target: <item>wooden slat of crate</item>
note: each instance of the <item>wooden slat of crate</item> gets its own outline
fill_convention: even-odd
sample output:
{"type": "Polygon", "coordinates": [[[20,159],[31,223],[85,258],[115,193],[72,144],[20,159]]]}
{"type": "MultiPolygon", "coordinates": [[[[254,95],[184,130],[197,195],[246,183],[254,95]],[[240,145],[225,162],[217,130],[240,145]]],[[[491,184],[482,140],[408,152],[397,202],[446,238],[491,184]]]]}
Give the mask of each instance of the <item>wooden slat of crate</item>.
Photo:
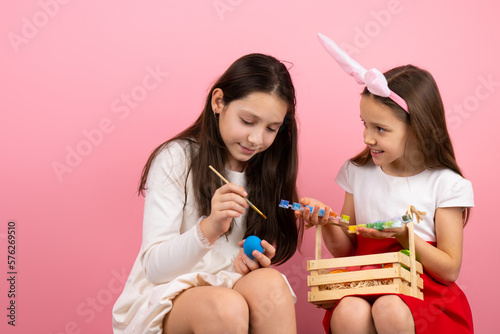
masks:
{"type": "MultiPolygon", "coordinates": [[[[387,269],[376,269],[371,273],[367,270],[348,273],[344,273],[328,274],[318,275],[318,273],[313,271],[309,277],[308,275],[308,286],[315,287],[322,285],[364,281],[375,279],[387,279],[400,278],[407,282],[411,282],[410,273],[406,269],[402,269],[400,272],[394,271],[398,269],[389,268],[387,269]]],[[[423,289],[423,280],[421,277],[417,277],[417,286],[419,289],[423,289]]]]}
{"type": "MultiPolygon", "coordinates": [[[[316,271],[311,271],[311,275],[308,278],[308,285],[312,287],[321,285],[342,283],[363,281],[379,279],[386,279],[401,278],[408,282],[411,282],[410,274],[406,269],[394,267],[395,268],[387,268],[367,270],[355,271],[343,273],[328,274],[318,275],[318,273],[312,274],[316,271]]],[[[417,279],[417,285],[421,290],[423,287],[423,281],[419,276],[417,279]]]]}
{"type": "MultiPolygon", "coordinates": [[[[322,238],[321,225],[317,226],[315,232],[316,236],[316,240],[315,251],[316,252],[315,257],[317,259],[321,259],[321,242],[322,238]]],[[[310,273],[310,276],[313,277],[318,276],[318,275],[323,273],[324,270],[315,270],[310,273]]],[[[320,292],[318,286],[314,286],[312,287],[311,288],[311,292],[314,293],[320,292]]]]}
{"type": "MultiPolygon", "coordinates": [[[[394,252],[390,253],[386,253],[369,255],[356,256],[337,258],[312,260],[307,261],[307,270],[310,271],[320,269],[326,269],[341,268],[359,266],[392,263],[400,262],[408,267],[410,266],[410,258],[406,255],[400,252],[394,252]]],[[[420,262],[416,261],[416,271],[421,274],[423,273],[423,268],[420,262]]]]}
{"type": "MultiPolygon", "coordinates": [[[[411,288],[408,286],[401,283],[396,284],[384,285],[370,287],[363,287],[347,289],[326,290],[315,292],[308,292],[308,301],[315,304],[323,304],[327,302],[331,303],[339,300],[345,296],[352,295],[384,294],[400,294],[411,295],[411,288]]],[[[423,294],[419,290],[416,297],[422,299],[423,299],[423,294]]]]}
{"type": "Polygon", "coordinates": [[[315,260],[307,260],[307,269],[311,274],[308,278],[308,284],[311,288],[308,297],[309,302],[321,307],[325,305],[333,306],[334,303],[343,297],[349,295],[384,294],[403,294],[415,297],[423,300],[423,294],[420,290],[423,286],[423,281],[420,276],[423,272],[423,266],[416,260],[415,253],[414,230],[414,208],[409,205],[407,212],[412,214],[412,220],[407,224],[409,237],[409,246],[410,256],[398,252],[339,258],[329,259],[321,259],[322,234],[320,225],[316,226],[315,260]],[[391,284],[368,287],[360,287],[344,289],[320,290],[318,286],[336,283],[344,283],[377,279],[388,279],[393,279],[391,284]],[[386,264],[391,262],[394,268],[384,268],[365,270],[361,270],[345,273],[328,274],[329,270],[336,268],[340,268],[386,264]],[[409,273],[401,268],[401,263],[410,269],[409,273]],[[409,285],[403,283],[403,280],[409,281],[409,285]]]}
{"type": "MultiPolygon", "coordinates": [[[[422,287],[423,288],[418,287],[415,292],[412,290],[411,286],[408,286],[403,284],[402,286],[403,294],[410,296],[412,296],[420,299],[423,300],[423,293],[420,289],[424,288],[422,287]]],[[[420,278],[417,278],[417,282],[418,280],[420,278]]],[[[422,280],[421,277],[420,280],[422,280]]],[[[422,285],[423,287],[423,282],[422,285]]]]}
{"type": "Polygon", "coordinates": [[[309,293],[309,302],[316,302],[333,301],[338,300],[345,296],[352,295],[380,294],[392,294],[403,293],[403,284],[392,284],[388,285],[384,285],[369,287],[362,287],[347,289],[325,290],[314,293],[309,293]]]}
{"type": "Polygon", "coordinates": [[[362,281],[378,279],[393,278],[399,277],[398,269],[392,268],[388,268],[386,269],[379,269],[371,270],[355,271],[342,273],[326,274],[327,275],[308,276],[308,285],[312,286],[341,283],[362,281]]]}
{"type": "MultiPolygon", "coordinates": [[[[401,270],[400,274],[403,279],[411,284],[411,274],[408,270],[401,268],[401,270]]],[[[419,289],[423,289],[423,284],[424,286],[423,279],[419,276],[421,275],[417,275],[416,280],[416,284],[418,288],[419,289]]]]}

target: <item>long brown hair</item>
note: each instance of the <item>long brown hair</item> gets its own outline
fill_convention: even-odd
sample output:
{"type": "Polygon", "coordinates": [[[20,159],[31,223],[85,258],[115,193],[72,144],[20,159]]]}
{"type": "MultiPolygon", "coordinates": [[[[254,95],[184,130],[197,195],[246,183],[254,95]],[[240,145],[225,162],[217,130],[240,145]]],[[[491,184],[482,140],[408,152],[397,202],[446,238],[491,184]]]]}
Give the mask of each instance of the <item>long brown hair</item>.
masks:
{"type": "MultiPolygon", "coordinates": [[[[403,98],[408,106],[409,113],[405,112],[402,108],[389,98],[372,95],[365,86],[361,96],[372,96],[378,101],[391,108],[395,115],[403,120],[409,125],[417,144],[418,154],[412,156],[422,161],[427,169],[437,169],[448,168],[464,177],[457,163],[452,144],[447,128],[444,108],[437,84],[431,74],[427,71],[412,65],[405,65],[390,70],[384,73],[390,89],[403,98]]],[[[368,147],[350,160],[356,165],[361,166],[372,160],[369,147],[368,147]]],[[[470,209],[466,208],[463,215],[464,226],[469,219],[470,209]]]]}
{"type": "Polygon", "coordinates": [[[273,143],[267,150],[256,155],[249,160],[244,172],[247,180],[246,189],[249,199],[269,218],[265,221],[260,215],[252,210],[247,210],[245,236],[256,235],[276,246],[276,253],[272,260],[272,264],[280,264],[291,258],[302,241],[303,227],[297,221],[292,210],[279,209],[277,203],[282,199],[298,200],[296,182],[298,170],[297,127],[295,116],[296,97],[291,77],[285,65],[273,57],[261,54],[250,54],[237,59],[213,85],[208,93],[203,111],[196,121],[189,127],[155,149],[144,166],[138,191],[143,196],[147,187],[147,177],[154,158],[173,140],[186,140],[190,142],[191,156],[189,171],[192,175],[194,194],[202,214],[208,216],[211,210],[211,200],[214,193],[221,185],[221,180],[207,167],[211,165],[223,175],[228,157],[227,151],[219,131],[218,119],[214,114],[211,104],[212,93],[217,87],[223,91],[223,103],[226,107],[233,101],[244,98],[255,91],[273,94],[284,101],[288,107],[284,122],[279,130],[273,143]]]}

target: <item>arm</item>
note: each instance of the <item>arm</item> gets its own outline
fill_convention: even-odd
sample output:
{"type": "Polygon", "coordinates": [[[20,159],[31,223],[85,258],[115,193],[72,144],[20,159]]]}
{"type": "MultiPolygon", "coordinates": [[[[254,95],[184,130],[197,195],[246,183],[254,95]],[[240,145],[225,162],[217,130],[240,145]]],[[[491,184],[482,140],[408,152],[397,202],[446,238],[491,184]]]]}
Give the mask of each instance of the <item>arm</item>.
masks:
{"type": "Polygon", "coordinates": [[[435,247],[419,238],[415,238],[416,254],[417,257],[424,267],[424,270],[436,280],[445,285],[455,282],[459,275],[462,263],[463,241],[463,208],[473,206],[474,204],[472,187],[471,182],[457,175],[449,174],[442,176],[443,185],[439,187],[440,189],[439,199],[434,214],[434,223],[436,242],[435,247]]]}
{"type": "Polygon", "coordinates": [[[157,156],[149,172],[144,211],[143,232],[143,239],[141,252],[142,262],[146,277],[154,284],[165,283],[191,270],[209,251],[213,243],[226,231],[232,219],[243,213],[247,204],[241,196],[244,192],[243,188],[232,184],[225,185],[216,191],[212,200],[212,210],[209,217],[200,217],[192,206],[185,210],[185,191],[192,191],[189,180],[185,189],[187,173],[187,159],[184,148],[178,144],[174,144],[157,156]]]}
{"type": "MultiPolygon", "coordinates": [[[[448,285],[456,281],[460,271],[462,262],[463,240],[463,231],[462,208],[454,207],[448,208],[438,208],[435,213],[436,239],[437,245],[435,247],[415,235],[415,245],[417,258],[422,264],[426,272],[439,282],[443,284],[448,285]]],[[[398,237],[398,239],[403,246],[407,248],[408,240],[406,232],[406,238],[398,237]]]]}
{"type": "MultiPolygon", "coordinates": [[[[323,227],[322,233],[325,244],[330,253],[335,257],[343,257],[355,255],[357,244],[356,235],[347,233],[341,227],[327,224],[327,225],[323,227]]],[[[350,216],[349,224],[355,225],[356,223],[354,207],[354,202],[352,194],[345,192],[345,198],[341,213],[350,216]]]]}
{"type": "MultiPolygon", "coordinates": [[[[417,260],[421,262],[426,272],[436,280],[442,284],[447,285],[452,284],[458,277],[462,263],[463,235],[462,208],[456,207],[451,207],[447,208],[437,208],[435,215],[436,241],[436,247],[428,243],[415,234],[415,248],[417,260]]],[[[358,228],[359,234],[365,237],[376,238],[385,238],[393,236],[395,232],[386,232],[363,228],[358,228]]],[[[398,233],[395,237],[405,249],[409,247],[408,240],[408,229],[404,229],[402,233],[398,233]]]]}
{"type": "MultiPolygon", "coordinates": [[[[143,262],[147,278],[154,283],[168,282],[174,278],[187,272],[199,262],[210,249],[212,244],[229,229],[232,219],[244,214],[248,205],[242,196],[244,189],[231,183],[218,188],[212,199],[212,207],[211,214],[205,218],[201,217],[196,225],[184,233],[174,229],[177,224],[170,222],[172,226],[170,228],[166,226],[161,230],[168,231],[168,239],[162,241],[151,246],[145,254],[143,262]]],[[[169,218],[166,209],[157,207],[147,207],[152,211],[165,211],[165,218],[169,218]]],[[[169,222],[156,217],[156,221],[145,221],[149,226],[162,222],[169,222]]],[[[155,238],[162,237],[157,234],[155,238]]],[[[180,216],[177,220],[183,220],[180,216]]],[[[164,223],[162,225],[169,225],[164,223]]]]}
{"type": "Polygon", "coordinates": [[[188,158],[179,144],[174,143],[156,157],[149,171],[145,198],[143,224],[143,236],[141,250],[142,264],[147,279],[155,284],[167,282],[192,268],[210,249],[207,242],[203,240],[200,225],[202,218],[194,214],[190,217],[184,216],[185,196],[186,171],[188,158]]]}
{"type": "MultiPolygon", "coordinates": [[[[335,257],[341,257],[354,255],[357,244],[355,235],[350,235],[341,227],[329,224],[327,224],[331,209],[315,199],[309,198],[302,198],[300,202],[303,205],[315,206],[312,213],[307,209],[303,212],[296,211],[296,216],[305,220],[307,223],[315,225],[322,225],[322,233],[325,244],[330,253],[335,257]],[[321,208],[325,208],[325,215],[322,217],[318,217],[319,209],[321,208]]],[[[349,215],[350,217],[350,224],[355,224],[354,207],[354,203],[352,194],[346,192],[342,210],[342,214],[349,215]]]]}

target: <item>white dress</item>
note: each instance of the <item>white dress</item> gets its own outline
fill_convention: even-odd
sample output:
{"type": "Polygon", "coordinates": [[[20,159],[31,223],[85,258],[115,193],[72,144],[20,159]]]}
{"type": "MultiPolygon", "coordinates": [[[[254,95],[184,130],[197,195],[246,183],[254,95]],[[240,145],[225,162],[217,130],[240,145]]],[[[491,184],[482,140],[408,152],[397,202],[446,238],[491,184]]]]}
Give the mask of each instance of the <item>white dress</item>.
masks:
{"type": "MultiPolygon", "coordinates": [[[[182,291],[192,287],[206,285],[232,288],[241,276],[233,270],[234,260],[239,252],[238,242],[242,240],[246,229],[243,216],[235,220],[233,230],[227,239],[223,236],[210,246],[201,233],[199,224],[203,218],[194,200],[191,173],[186,177],[189,158],[189,144],[185,141],[177,141],[172,143],[157,156],[149,172],[145,199],[142,246],[123,291],[113,307],[113,333],[162,333],[163,319],[172,307],[172,300],[182,291]]],[[[245,187],[245,174],[226,170],[227,180],[245,187]]]]}

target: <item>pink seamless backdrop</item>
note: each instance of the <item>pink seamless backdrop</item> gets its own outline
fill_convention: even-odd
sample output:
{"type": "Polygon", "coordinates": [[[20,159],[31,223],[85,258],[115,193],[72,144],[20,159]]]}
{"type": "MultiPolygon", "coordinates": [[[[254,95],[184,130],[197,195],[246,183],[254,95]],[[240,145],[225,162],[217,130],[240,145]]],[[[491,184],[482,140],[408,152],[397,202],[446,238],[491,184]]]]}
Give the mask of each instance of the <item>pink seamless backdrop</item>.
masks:
{"type": "MultiPolygon", "coordinates": [[[[340,210],[344,194],[333,180],[342,163],[363,147],[358,105],[361,87],[343,73],[322,48],[316,37],[317,31],[332,37],[366,68],[375,67],[383,71],[408,62],[428,69],[438,82],[447,111],[449,126],[459,164],[474,186],[476,206],[465,230],[464,255],[459,283],[471,301],[476,333],[500,332],[496,309],[500,293],[493,283],[499,274],[495,206],[499,184],[495,171],[499,152],[495,142],[500,98],[500,60],[498,6],[495,2],[378,0],[374,1],[265,1],[261,0],[149,1],[117,1],[22,0],[2,4],[0,24],[1,47],[0,192],[0,305],[1,333],[111,333],[111,309],[126,280],[141,243],[143,199],[135,194],[141,170],[152,149],[191,123],[200,112],[209,86],[234,59],[251,52],[267,53],[288,62],[297,91],[297,107],[300,126],[299,195],[316,197],[340,210]],[[8,260],[8,222],[16,222],[15,285],[11,287],[8,260]],[[15,301],[15,326],[8,325],[11,303],[15,301]],[[14,287],[15,297],[7,296],[14,287]]],[[[307,230],[301,251],[279,269],[286,274],[298,297],[296,306],[298,333],[320,333],[323,312],[307,302],[306,261],[314,256],[314,230],[307,230]]]]}

